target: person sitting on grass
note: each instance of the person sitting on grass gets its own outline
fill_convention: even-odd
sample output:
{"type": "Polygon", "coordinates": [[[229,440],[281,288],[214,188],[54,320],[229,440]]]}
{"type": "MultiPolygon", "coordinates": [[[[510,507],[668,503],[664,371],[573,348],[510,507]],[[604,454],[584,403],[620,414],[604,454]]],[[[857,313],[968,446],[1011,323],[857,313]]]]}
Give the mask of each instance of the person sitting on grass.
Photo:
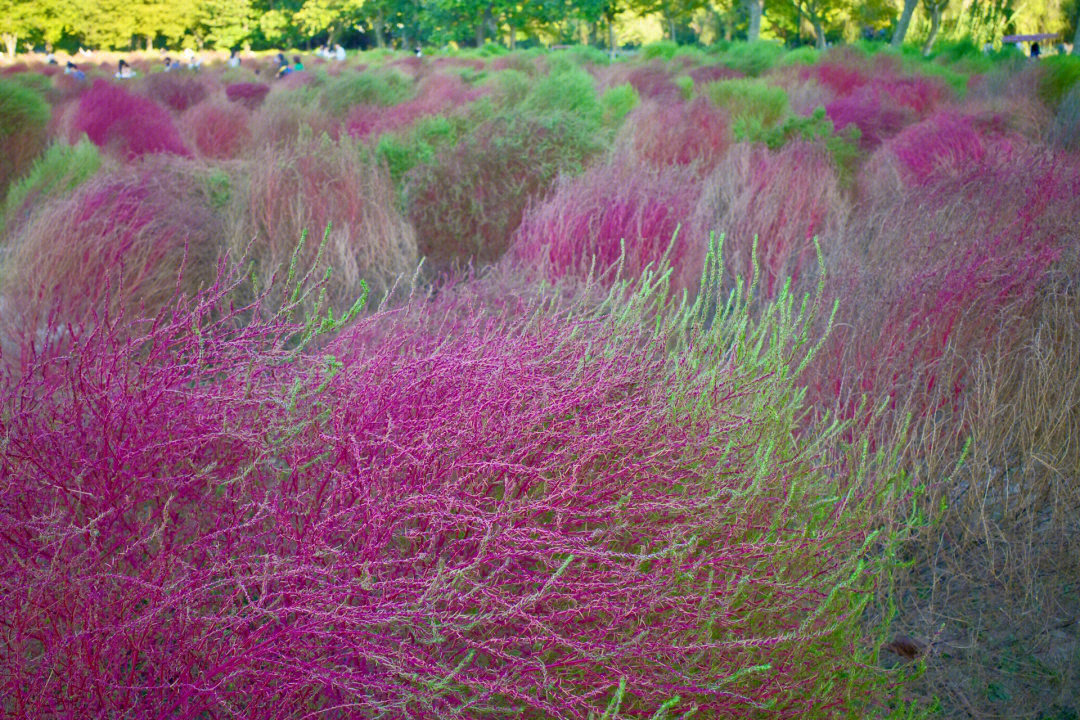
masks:
{"type": "Polygon", "coordinates": [[[303,71],[304,69],[301,59],[300,55],[294,55],[293,60],[294,63],[293,68],[294,71],[303,71]]]}
{"type": "Polygon", "coordinates": [[[65,68],[65,75],[71,75],[77,80],[85,80],[85,73],[72,62],[68,61],[65,68]]]}
{"type": "Polygon", "coordinates": [[[346,52],[344,48],[339,44],[335,44],[334,49],[334,56],[335,60],[340,61],[344,61],[346,58],[346,52]]]}
{"type": "Polygon", "coordinates": [[[136,73],[131,68],[129,64],[124,59],[120,59],[118,63],[118,70],[115,76],[118,79],[129,79],[135,77],[136,73]]]}
{"type": "Polygon", "coordinates": [[[236,49],[231,49],[230,56],[227,62],[229,67],[238,67],[241,63],[241,59],[236,49]]]}

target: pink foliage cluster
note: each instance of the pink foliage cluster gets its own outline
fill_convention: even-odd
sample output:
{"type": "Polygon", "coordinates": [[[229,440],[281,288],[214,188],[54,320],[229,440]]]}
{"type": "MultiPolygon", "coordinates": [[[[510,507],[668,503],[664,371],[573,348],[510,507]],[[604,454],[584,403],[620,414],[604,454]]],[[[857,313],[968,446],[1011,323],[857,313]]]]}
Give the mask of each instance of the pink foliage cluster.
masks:
{"type": "Polygon", "coordinates": [[[966,174],[987,164],[998,165],[1010,162],[1025,143],[1021,136],[1006,132],[992,121],[981,121],[975,117],[949,112],[941,112],[908,127],[886,144],[886,148],[898,161],[904,180],[910,183],[925,184],[946,175],[966,174]]]}
{"type": "Polygon", "coordinates": [[[820,144],[794,140],[775,152],[761,146],[740,145],[732,150],[711,176],[696,212],[694,224],[702,233],[713,232],[724,235],[724,254],[727,267],[732,276],[751,278],[756,261],[765,297],[772,298],[786,277],[798,282],[807,264],[815,261],[814,237],[836,229],[836,211],[842,205],[835,172],[827,152],[820,144]],[[757,255],[752,254],[756,235],[757,255]]]}
{"type": "Polygon", "coordinates": [[[270,90],[269,85],[258,83],[235,83],[227,85],[225,89],[226,95],[229,101],[240,103],[250,110],[256,110],[262,103],[270,90]]]}
{"type": "Polygon", "coordinates": [[[88,91],[81,95],[73,123],[72,142],[76,141],[80,133],[86,133],[90,140],[99,146],[109,148],[128,159],[151,153],[170,153],[178,155],[189,155],[169,114],[151,100],[135,95],[106,80],[98,79],[88,91]]]}
{"type": "Polygon", "coordinates": [[[695,165],[704,170],[711,169],[719,162],[731,143],[730,122],[726,112],[703,97],[699,97],[689,102],[644,103],[633,111],[627,119],[625,132],[629,132],[635,155],[654,165],[695,165]]]}
{"type": "Polygon", "coordinates": [[[883,61],[873,63],[848,57],[802,68],[798,74],[803,81],[813,80],[833,93],[833,100],[826,104],[827,113],[837,130],[853,124],[862,132],[862,148],[872,149],[899,132],[905,125],[930,113],[948,97],[948,88],[941,80],[918,75],[902,76],[894,63],[883,61]]]}
{"type": "Polygon", "coordinates": [[[427,76],[421,81],[415,98],[389,107],[374,105],[358,105],[350,111],[347,121],[348,133],[353,137],[359,139],[405,128],[424,117],[451,112],[478,99],[485,93],[485,89],[471,88],[459,75],[439,73],[427,76]]]}
{"type": "Polygon", "coordinates": [[[168,72],[152,73],[146,79],[146,91],[148,96],[158,103],[178,112],[182,112],[205,99],[209,93],[202,79],[191,73],[168,72]]]}
{"type": "Polygon", "coordinates": [[[594,263],[597,274],[609,271],[622,260],[624,277],[638,278],[648,265],[655,269],[666,253],[675,271],[673,282],[675,288],[693,290],[701,275],[706,240],[695,236],[692,229],[680,226],[691,218],[700,190],[700,178],[692,170],[677,167],[653,168],[624,161],[595,166],[579,177],[563,178],[547,199],[528,210],[517,233],[511,256],[530,267],[542,267],[552,279],[567,276],[585,277],[594,263]],[[625,258],[620,254],[625,244],[625,258]]]}
{"type": "Polygon", "coordinates": [[[744,74],[731,68],[721,65],[703,65],[694,68],[689,71],[689,75],[693,80],[696,86],[700,87],[711,82],[723,80],[734,79],[744,77],[744,74]]]}
{"type": "Polygon", "coordinates": [[[624,82],[629,82],[643,99],[649,99],[664,103],[680,102],[683,98],[681,89],[674,83],[669,70],[662,64],[652,63],[635,67],[626,72],[624,82]]]}
{"type": "Polygon", "coordinates": [[[1029,316],[1029,307],[1050,280],[1055,267],[1069,247],[1072,230],[1080,220],[1080,170],[1073,164],[1024,150],[1011,165],[977,165],[966,172],[938,177],[884,201],[878,213],[857,220],[854,230],[867,238],[863,251],[835,264],[840,272],[835,291],[848,301],[829,340],[829,351],[818,356],[809,376],[811,391],[820,407],[839,402],[846,412],[854,413],[864,392],[877,402],[887,399],[919,421],[946,407],[958,411],[966,385],[966,359],[991,342],[1005,342],[1029,316]]]}
{"type": "Polygon", "coordinates": [[[668,349],[645,331],[542,315],[534,321],[496,321],[463,305],[409,308],[365,318],[308,354],[291,350],[301,329],[280,315],[244,324],[264,312],[228,307],[220,285],[133,327],[72,327],[67,351],[28,352],[17,376],[0,379],[0,701],[14,716],[87,715],[294,717],[301,714],[378,713],[401,718],[442,718],[455,713],[585,718],[604,712],[624,679],[623,714],[648,717],[677,694],[677,711],[693,707],[712,716],[747,716],[767,702],[776,717],[797,717],[837,700],[810,692],[831,660],[850,649],[828,642],[818,577],[844,562],[836,537],[764,532],[797,511],[784,491],[800,460],[762,472],[753,464],[754,436],[763,420],[737,411],[760,384],[736,373],[681,378],[689,402],[672,408],[668,349]],[[738,499],[751,487],[768,489],[776,501],[748,507],[738,499]]]}
{"type": "Polygon", "coordinates": [[[183,121],[192,140],[200,155],[211,158],[222,159],[238,158],[250,139],[249,121],[250,113],[243,106],[206,101],[191,108],[183,117],[183,121]]]}

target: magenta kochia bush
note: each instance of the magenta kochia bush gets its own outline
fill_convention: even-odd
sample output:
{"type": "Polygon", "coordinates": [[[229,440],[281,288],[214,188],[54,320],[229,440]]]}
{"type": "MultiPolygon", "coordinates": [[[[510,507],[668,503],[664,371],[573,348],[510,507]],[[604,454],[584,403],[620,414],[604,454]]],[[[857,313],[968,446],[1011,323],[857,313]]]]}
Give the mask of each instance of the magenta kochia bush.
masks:
{"type": "Polygon", "coordinates": [[[921,122],[909,126],[885,145],[882,151],[894,157],[903,180],[909,183],[923,184],[949,175],[966,174],[975,168],[987,165],[994,166],[1010,163],[1016,153],[1026,145],[1023,138],[1017,134],[1008,132],[996,122],[950,112],[940,112],[921,122]]]}
{"type": "Polygon", "coordinates": [[[761,368],[691,332],[693,363],[669,355],[670,338],[618,313],[585,319],[521,299],[501,316],[481,312],[466,290],[364,318],[304,350],[295,350],[300,330],[278,315],[244,326],[237,317],[266,317],[262,311],[229,311],[216,287],[137,328],[71,328],[67,350],[26,357],[17,378],[0,380],[0,625],[0,705],[13,716],[87,715],[296,717],[307,714],[441,718],[454,713],[583,719],[614,708],[631,717],[697,708],[709,716],[749,716],[765,704],[776,718],[866,701],[868,668],[857,640],[858,609],[875,569],[858,561],[867,531],[856,494],[837,504],[829,473],[792,444],[791,390],[782,367],[761,368]]]}
{"type": "Polygon", "coordinates": [[[819,354],[806,379],[816,404],[823,407],[839,401],[845,412],[854,412],[864,394],[902,414],[911,413],[916,423],[950,412],[958,414],[948,427],[960,435],[964,430],[962,411],[972,358],[992,348],[1008,351],[1019,329],[1029,323],[1035,306],[1061,267],[1065,277],[1075,275],[1075,247],[1070,243],[1080,219],[1080,169],[1072,162],[1037,151],[1026,151],[1009,164],[974,166],[967,172],[941,177],[926,185],[900,189],[860,208],[849,228],[862,243],[835,245],[836,290],[841,299],[841,310],[826,352],[819,354]]]}
{"type": "Polygon", "coordinates": [[[109,148],[124,158],[132,158],[151,153],[170,153],[185,156],[189,154],[168,112],[150,100],[133,94],[121,87],[99,78],[89,90],[81,96],[73,124],[71,142],[75,143],[83,132],[98,146],[109,148]]]}
{"type": "Polygon", "coordinates": [[[822,144],[799,140],[790,142],[775,152],[764,147],[741,144],[733,147],[705,184],[692,224],[698,234],[706,234],[711,231],[725,234],[724,254],[729,276],[751,277],[756,263],[762,279],[764,297],[772,298],[786,278],[805,279],[805,267],[815,261],[814,238],[821,236],[835,237],[843,212],[844,202],[828,152],[822,144]]]}
{"type": "Polygon", "coordinates": [[[726,111],[715,106],[702,96],[688,102],[679,101],[658,103],[650,102],[642,104],[629,115],[622,131],[623,141],[631,144],[632,150],[637,157],[653,165],[694,165],[703,170],[710,170],[721,160],[731,142],[730,120],[726,111]]]}
{"type": "Polygon", "coordinates": [[[577,276],[586,277],[592,269],[612,279],[610,271],[619,266],[626,277],[638,277],[649,264],[655,269],[666,254],[670,260],[674,274],[673,283],[677,289],[696,289],[700,276],[707,243],[705,238],[695,237],[693,229],[679,227],[693,215],[699,192],[700,178],[688,168],[672,167],[656,169],[624,160],[617,160],[611,163],[597,166],[578,177],[563,177],[548,198],[528,210],[517,233],[512,252],[514,259],[545,270],[549,277],[577,276]]]}

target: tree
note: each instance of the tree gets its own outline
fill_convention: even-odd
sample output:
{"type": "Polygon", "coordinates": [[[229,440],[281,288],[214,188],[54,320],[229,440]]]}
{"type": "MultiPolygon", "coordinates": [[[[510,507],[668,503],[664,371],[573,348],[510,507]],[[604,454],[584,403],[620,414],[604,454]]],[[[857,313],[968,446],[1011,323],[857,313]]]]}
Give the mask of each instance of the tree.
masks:
{"type": "Polygon", "coordinates": [[[893,33],[891,45],[896,48],[901,47],[906,36],[915,9],[918,4],[919,0],[904,0],[903,8],[893,33]]]}
{"type": "Polygon", "coordinates": [[[33,19],[36,14],[36,3],[19,0],[0,0],[0,36],[8,54],[9,58],[13,60],[17,51],[19,38],[29,35],[34,29],[33,19]]]}
{"type": "Polygon", "coordinates": [[[923,48],[923,55],[929,55],[932,49],[940,30],[942,14],[948,4],[948,0],[923,0],[924,7],[930,17],[931,23],[930,31],[923,48]]]}
{"type": "Polygon", "coordinates": [[[193,32],[201,44],[205,42],[214,48],[227,49],[236,48],[251,35],[253,12],[250,0],[199,0],[195,7],[193,32]]]}
{"type": "Polygon", "coordinates": [[[748,42],[756,42],[760,36],[761,21],[763,13],[763,0],[743,0],[749,17],[749,23],[747,33],[747,38],[748,42]]]}
{"type": "Polygon", "coordinates": [[[773,0],[769,6],[780,12],[775,15],[782,15],[794,16],[794,26],[795,34],[799,33],[799,26],[803,20],[809,23],[814,33],[816,47],[822,50],[826,45],[826,28],[835,24],[849,8],[849,0],[773,0]]]}

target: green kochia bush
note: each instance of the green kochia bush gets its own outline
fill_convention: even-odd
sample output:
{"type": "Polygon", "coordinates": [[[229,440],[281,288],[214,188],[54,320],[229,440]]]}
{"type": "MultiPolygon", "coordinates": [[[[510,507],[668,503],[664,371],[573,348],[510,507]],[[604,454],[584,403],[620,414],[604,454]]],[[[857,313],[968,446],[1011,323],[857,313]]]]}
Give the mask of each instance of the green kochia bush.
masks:
{"type": "Polygon", "coordinates": [[[218,715],[237,709],[258,718],[350,707],[360,713],[433,720],[456,714],[535,717],[804,716],[839,707],[861,716],[884,698],[869,639],[859,627],[880,567],[866,556],[890,538],[874,530],[893,486],[857,453],[833,453],[834,430],[796,440],[801,395],[792,380],[813,350],[807,334],[819,304],[784,296],[752,324],[741,293],[721,298],[712,274],[694,306],[665,308],[662,280],[620,286],[599,303],[562,300],[558,291],[513,292],[497,278],[447,289],[436,298],[344,322],[332,317],[297,325],[290,314],[228,307],[228,279],[131,330],[114,322],[71,329],[64,342],[28,352],[20,374],[0,376],[0,557],[13,558],[0,578],[1,698],[7,715],[44,718],[78,706],[84,714],[218,715]]]}
{"type": "Polygon", "coordinates": [[[1060,55],[1047,58],[1042,66],[1043,72],[1039,87],[1039,93],[1041,97],[1052,109],[1056,109],[1061,102],[1073,87],[1080,85],[1080,57],[1072,55],[1060,55]]]}
{"type": "Polygon", "coordinates": [[[0,217],[0,230],[11,231],[14,225],[25,222],[36,208],[53,198],[61,197],[73,190],[96,173],[101,164],[101,156],[96,146],[85,138],[73,146],[60,142],[53,144],[34,164],[27,175],[11,187],[8,193],[3,213],[0,217]]]}
{"type": "Polygon", "coordinates": [[[20,83],[6,79],[0,79],[0,156],[3,160],[0,164],[0,197],[4,194],[11,182],[23,174],[45,146],[47,126],[51,115],[49,106],[41,95],[20,83]]]}
{"type": "Polygon", "coordinates": [[[529,200],[546,192],[560,172],[578,172],[602,146],[595,125],[569,113],[551,111],[541,114],[523,112],[500,115],[479,125],[456,146],[442,151],[433,163],[417,165],[406,177],[403,191],[406,212],[416,230],[419,252],[428,259],[428,269],[439,271],[471,261],[483,264],[497,260],[505,251],[529,200]]]}
{"type": "Polygon", "coordinates": [[[380,69],[361,72],[347,71],[335,78],[330,79],[320,92],[319,102],[323,109],[338,117],[344,116],[355,105],[374,105],[391,106],[409,99],[414,93],[412,82],[402,73],[393,69],[380,69]]]}
{"type": "Polygon", "coordinates": [[[778,124],[788,114],[789,108],[787,95],[783,88],[767,84],[763,81],[751,79],[732,79],[713,82],[705,86],[704,92],[715,104],[727,110],[732,117],[734,133],[737,139],[747,139],[778,124]]]}
{"type": "Polygon", "coordinates": [[[540,80],[529,95],[523,101],[520,110],[539,116],[548,113],[563,112],[573,116],[576,121],[590,127],[597,127],[602,119],[603,107],[597,94],[594,78],[584,71],[573,67],[559,72],[553,72],[540,80]]]}

